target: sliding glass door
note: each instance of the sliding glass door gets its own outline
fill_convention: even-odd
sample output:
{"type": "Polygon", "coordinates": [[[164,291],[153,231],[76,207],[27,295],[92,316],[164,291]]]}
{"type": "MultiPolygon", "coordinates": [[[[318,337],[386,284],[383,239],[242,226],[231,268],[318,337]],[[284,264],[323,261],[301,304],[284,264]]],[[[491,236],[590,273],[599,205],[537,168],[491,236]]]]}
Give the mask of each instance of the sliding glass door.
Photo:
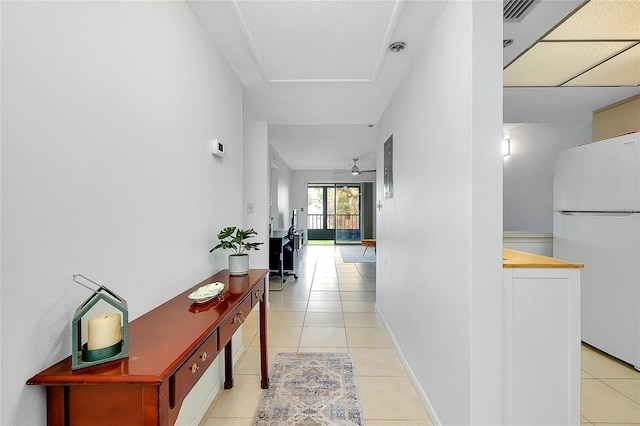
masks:
{"type": "Polygon", "coordinates": [[[321,185],[314,185],[308,184],[308,190],[307,225],[308,241],[329,241],[333,242],[335,238],[334,228],[330,222],[333,216],[330,212],[334,211],[335,188],[333,186],[321,185]]]}
{"type": "Polygon", "coordinates": [[[335,192],[335,204],[336,208],[335,221],[335,243],[339,244],[360,243],[361,239],[360,199],[361,189],[361,185],[351,185],[336,187],[335,192]]]}
{"type": "Polygon", "coordinates": [[[340,244],[357,243],[361,242],[361,219],[360,215],[361,207],[361,184],[308,184],[308,205],[307,209],[308,227],[308,237],[309,241],[318,240],[340,244]]]}

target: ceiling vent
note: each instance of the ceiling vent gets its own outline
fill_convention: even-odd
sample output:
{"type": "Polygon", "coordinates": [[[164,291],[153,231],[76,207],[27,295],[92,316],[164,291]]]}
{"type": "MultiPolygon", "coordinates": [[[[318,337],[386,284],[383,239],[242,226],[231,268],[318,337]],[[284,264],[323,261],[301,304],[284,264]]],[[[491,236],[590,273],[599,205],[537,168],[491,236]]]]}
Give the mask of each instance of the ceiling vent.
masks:
{"type": "Polygon", "coordinates": [[[523,20],[525,16],[529,13],[540,0],[504,0],[503,5],[503,22],[519,22],[523,20]]]}

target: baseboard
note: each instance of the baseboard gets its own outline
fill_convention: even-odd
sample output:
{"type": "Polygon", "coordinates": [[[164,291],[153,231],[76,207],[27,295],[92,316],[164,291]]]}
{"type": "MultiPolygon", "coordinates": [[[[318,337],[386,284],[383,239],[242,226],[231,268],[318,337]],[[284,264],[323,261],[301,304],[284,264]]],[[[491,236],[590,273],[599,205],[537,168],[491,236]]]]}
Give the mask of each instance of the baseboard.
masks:
{"type": "Polygon", "coordinates": [[[433,425],[436,426],[443,426],[437,415],[424,390],[418,381],[410,365],[404,356],[401,349],[377,303],[375,305],[375,309],[379,316],[400,358],[401,362],[406,370],[409,377],[417,392],[420,399],[423,403],[433,425]]]}

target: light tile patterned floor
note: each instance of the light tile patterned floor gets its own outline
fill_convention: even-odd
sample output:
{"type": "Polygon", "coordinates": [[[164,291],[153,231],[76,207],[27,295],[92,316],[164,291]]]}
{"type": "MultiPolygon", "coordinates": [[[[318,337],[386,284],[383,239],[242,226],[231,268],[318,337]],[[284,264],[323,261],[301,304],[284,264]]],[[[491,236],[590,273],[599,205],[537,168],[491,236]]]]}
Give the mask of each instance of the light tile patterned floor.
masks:
{"type": "Polygon", "coordinates": [[[615,425],[640,425],[640,373],[630,366],[588,346],[583,344],[582,352],[581,407],[581,421],[583,426],[591,424],[596,426],[615,425]]]}
{"type": "MultiPolygon", "coordinates": [[[[398,425],[425,426],[432,424],[374,308],[375,298],[375,263],[343,264],[339,250],[332,246],[306,246],[296,258],[299,277],[297,281],[289,278],[282,291],[271,291],[268,322],[269,358],[271,364],[277,352],[351,352],[354,356],[365,418],[368,426],[398,425]]],[[[261,394],[259,386],[259,363],[258,314],[254,311],[243,325],[243,343],[247,349],[235,369],[235,384],[233,390],[223,390],[214,401],[201,425],[249,425],[261,394]]]]}
{"type": "MultiPolygon", "coordinates": [[[[365,417],[368,426],[422,426],[432,424],[374,308],[375,294],[375,264],[343,264],[339,251],[332,246],[305,246],[296,258],[299,280],[293,281],[290,277],[282,292],[271,291],[268,317],[269,359],[273,360],[278,352],[296,351],[305,352],[315,351],[350,352],[354,355],[365,417]]],[[[582,392],[581,419],[582,425],[608,426],[615,425],[640,425],[640,373],[631,367],[585,345],[582,349],[582,392]]],[[[200,426],[249,425],[262,392],[259,386],[258,316],[254,311],[243,325],[243,342],[246,350],[235,370],[235,384],[233,389],[221,391],[211,406],[200,426]]]]}

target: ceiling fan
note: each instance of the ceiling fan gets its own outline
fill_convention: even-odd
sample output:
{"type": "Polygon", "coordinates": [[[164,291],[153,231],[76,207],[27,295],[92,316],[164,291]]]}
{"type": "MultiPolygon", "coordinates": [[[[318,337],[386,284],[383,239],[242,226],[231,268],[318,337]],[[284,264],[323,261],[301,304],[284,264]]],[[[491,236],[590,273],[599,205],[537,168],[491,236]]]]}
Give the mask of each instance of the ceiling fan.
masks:
{"type": "Polygon", "coordinates": [[[353,175],[359,175],[363,173],[370,172],[376,172],[376,170],[375,169],[369,170],[360,170],[360,169],[357,165],[358,158],[353,158],[354,163],[350,170],[340,170],[336,169],[334,173],[350,173],[353,175]]]}

